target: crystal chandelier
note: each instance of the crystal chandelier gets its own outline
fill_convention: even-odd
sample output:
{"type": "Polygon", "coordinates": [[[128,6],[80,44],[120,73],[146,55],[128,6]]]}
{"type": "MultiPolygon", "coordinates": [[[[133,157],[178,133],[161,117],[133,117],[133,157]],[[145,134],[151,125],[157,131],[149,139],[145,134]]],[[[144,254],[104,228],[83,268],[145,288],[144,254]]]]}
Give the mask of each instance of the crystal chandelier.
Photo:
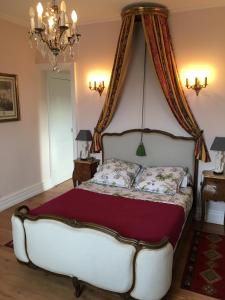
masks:
{"type": "Polygon", "coordinates": [[[29,11],[30,19],[30,27],[29,36],[31,43],[35,41],[37,48],[41,53],[44,58],[47,54],[54,71],[59,71],[60,69],[58,63],[58,57],[63,56],[65,62],[67,56],[74,57],[74,44],[79,42],[80,35],[77,31],[77,15],[75,10],[72,10],[71,15],[71,19],[69,19],[66,10],[66,6],[65,1],[61,1],[60,6],[56,4],[56,0],[52,0],[52,4],[48,1],[45,13],[41,2],[38,3],[36,8],[37,12],[37,16],[33,7],[30,7],[29,11]]]}

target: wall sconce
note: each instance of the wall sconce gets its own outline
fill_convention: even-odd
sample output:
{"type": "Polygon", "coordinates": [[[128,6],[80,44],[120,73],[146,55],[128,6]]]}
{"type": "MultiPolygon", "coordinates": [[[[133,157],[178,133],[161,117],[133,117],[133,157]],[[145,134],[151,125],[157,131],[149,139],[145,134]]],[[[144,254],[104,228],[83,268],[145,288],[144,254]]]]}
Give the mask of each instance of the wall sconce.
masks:
{"type": "Polygon", "coordinates": [[[186,80],[186,88],[195,90],[197,97],[199,93],[202,88],[206,88],[207,84],[208,86],[207,81],[207,77],[205,77],[205,82],[204,84],[200,84],[200,80],[196,77],[195,78],[195,84],[191,85],[190,86],[187,77],[186,80]]]}
{"type": "Polygon", "coordinates": [[[94,81],[94,83],[93,87],[91,81],[89,81],[89,89],[92,91],[97,91],[99,94],[101,96],[105,87],[104,82],[104,81],[99,82],[97,86],[96,81],[94,81]]]}

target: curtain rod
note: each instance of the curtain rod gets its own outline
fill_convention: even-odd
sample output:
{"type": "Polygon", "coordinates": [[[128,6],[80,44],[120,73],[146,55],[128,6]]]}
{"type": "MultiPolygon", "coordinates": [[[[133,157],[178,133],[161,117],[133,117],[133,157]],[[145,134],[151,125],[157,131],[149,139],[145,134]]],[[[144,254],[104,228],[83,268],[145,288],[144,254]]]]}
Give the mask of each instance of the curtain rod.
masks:
{"type": "Polygon", "coordinates": [[[166,7],[159,4],[152,3],[140,4],[141,3],[137,4],[129,5],[122,9],[121,16],[123,17],[127,15],[141,15],[146,13],[155,14],[159,14],[163,15],[167,17],[169,12],[167,8],[166,7]]]}

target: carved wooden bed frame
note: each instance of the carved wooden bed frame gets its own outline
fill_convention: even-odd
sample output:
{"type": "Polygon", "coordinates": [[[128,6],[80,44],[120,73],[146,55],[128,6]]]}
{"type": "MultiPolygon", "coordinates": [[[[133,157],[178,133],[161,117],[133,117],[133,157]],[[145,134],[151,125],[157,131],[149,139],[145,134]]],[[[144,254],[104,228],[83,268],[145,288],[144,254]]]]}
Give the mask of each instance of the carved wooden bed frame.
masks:
{"type": "MultiPolygon", "coordinates": [[[[89,284],[97,287],[120,295],[125,299],[154,300],[163,299],[171,286],[174,251],[166,236],[158,243],[148,243],[123,237],[116,232],[108,228],[95,224],[79,222],[75,220],[49,216],[30,216],[28,206],[22,206],[17,209],[12,217],[14,251],[18,261],[33,267],[42,269],[72,278],[76,296],[79,297],[82,291],[81,286],[89,284]],[[90,257],[94,257],[98,264],[93,263],[91,269],[86,269],[85,262],[90,257]],[[54,256],[51,252],[50,247],[54,247],[54,256]],[[61,240],[67,247],[62,248],[61,240]],[[72,255],[73,251],[76,251],[76,256],[72,255]],[[101,272],[99,271],[99,267],[102,263],[101,272]],[[86,257],[84,254],[82,250],[86,250],[86,257]],[[79,258],[78,260],[74,261],[74,257],[79,258]],[[106,272],[109,268],[112,272],[106,272]],[[64,256],[61,255],[63,249],[64,256]],[[91,246],[91,241],[94,241],[91,246]],[[70,242],[68,246],[68,239],[70,242]]],[[[176,136],[169,133],[157,130],[143,129],[135,129],[117,133],[105,133],[102,137],[103,149],[102,158],[107,157],[104,146],[104,140],[117,137],[125,137],[130,134],[161,135],[173,140],[191,142],[195,143],[194,138],[176,136]]],[[[198,162],[193,158],[194,164],[193,168],[194,188],[194,204],[184,227],[187,228],[187,225],[192,218],[195,206],[198,170],[198,162]]],[[[113,144],[117,143],[114,139],[113,144]]],[[[132,150],[136,151],[136,147],[132,150]]],[[[177,246],[175,252],[177,252],[177,246]]]]}

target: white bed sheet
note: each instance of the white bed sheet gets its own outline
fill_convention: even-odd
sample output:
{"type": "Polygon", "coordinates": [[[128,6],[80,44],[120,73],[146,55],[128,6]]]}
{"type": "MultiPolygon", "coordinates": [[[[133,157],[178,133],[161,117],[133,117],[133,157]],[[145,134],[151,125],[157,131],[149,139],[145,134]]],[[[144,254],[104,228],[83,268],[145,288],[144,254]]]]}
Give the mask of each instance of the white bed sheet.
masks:
{"type": "Polygon", "coordinates": [[[118,187],[97,184],[90,181],[86,181],[81,184],[78,188],[98,193],[124,197],[125,198],[148,201],[165,203],[173,205],[177,205],[181,206],[184,210],[186,219],[192,207],[193,199],[193,191],[191,187],[181,188],[179,192],[174,195],[159,194],[140,191],[138,191],[132,188],[130,189],[118,187]]]}

